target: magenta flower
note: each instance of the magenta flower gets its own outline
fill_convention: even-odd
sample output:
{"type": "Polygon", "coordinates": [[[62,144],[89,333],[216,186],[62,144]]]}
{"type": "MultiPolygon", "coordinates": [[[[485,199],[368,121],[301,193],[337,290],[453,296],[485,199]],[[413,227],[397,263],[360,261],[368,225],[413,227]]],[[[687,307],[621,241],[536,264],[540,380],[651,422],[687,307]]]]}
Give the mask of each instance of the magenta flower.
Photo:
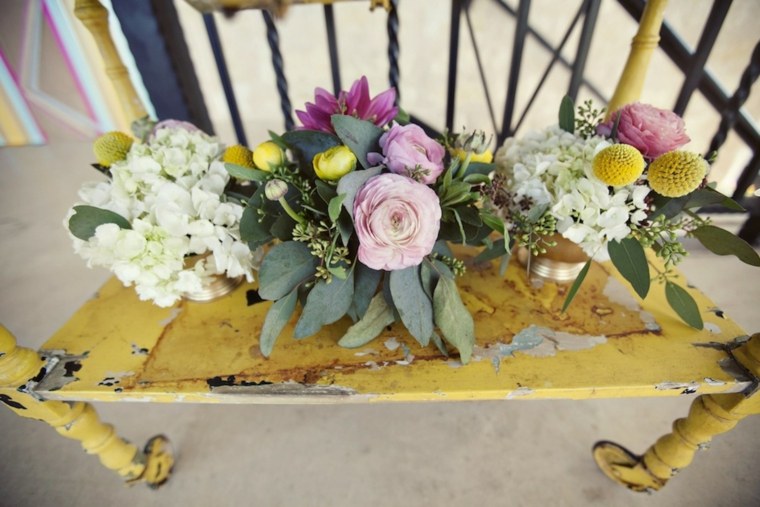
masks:
{"type": "Polygon", "coordinates": [[[439,232],[441,215],[440,202],[435,192],[429,187],[404,176],[390,173],[385,173],[369,179],[356,194],[353,207],[355,230],[359,241],[358,258],[364,265],[377,270],[397,270],[412,266],[419,265],[432,250],[439,232]]]}
{"type": "Polygon", "coordinates": [[[381,128],[389,123],[396,115],[398,110],[394,105],[396,97],[395,89],[391,88],[371,99],[367,78],[363,75],[359,80],[355,81],[348,92],[342,90],[337,98],[327,91],[321,88],[315,88],[315,103],[306,102],[306,111],[296,110],[296,114],[305,129],[335,133],[330,117],[335,114],[349,115],[361,119],[370,121],[381,128]]]}
{"type": "Polygon", "coordinates": [[[444,169],[443,160],[446,152],[443,146],[426,135],[422,128],[413,124],[403,126],[396,124],[379,138],[379,143],[383,153],[369,153],[366,158],[371,165],[385,164],[391,172],[409,177],[426,184],[433,184],[444,169]]]}
{"type": "Polygon", "coordinates": [[[597,133],[604,136],[610,136],[615,119],[619,112],[620,116],[617,134],[619,141],[632,146],[639,150],[646,159],[652,160],[663,154],[677,149],[689,142],[690,138],[686,135],[683,119],[671,111],[662,109],[646,104],[636,102],[625,106],[611,115],[611,120],[597,126],[597,133]]]}

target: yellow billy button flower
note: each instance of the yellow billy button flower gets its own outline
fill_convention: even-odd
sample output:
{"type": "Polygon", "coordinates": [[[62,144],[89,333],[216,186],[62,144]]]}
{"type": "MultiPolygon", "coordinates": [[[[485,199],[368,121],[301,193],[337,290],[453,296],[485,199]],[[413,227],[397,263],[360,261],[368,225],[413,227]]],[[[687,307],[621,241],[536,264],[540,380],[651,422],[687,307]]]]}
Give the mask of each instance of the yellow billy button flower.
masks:
{"type": "MultiPolygon", "coordinates": [[[[470,162],[483,163],[491,163],[493,159],[493,153],[487,149],[482,153],[472,152],[471,155],[470,162]]],[[[465,160],[467,153],[464,149],[460,148],[454,148],[451,152],[452,156],[457,158],[461,161],[465,160]]]]}
{"type": "Polygon", "coordinates": [[[595,176],[600,180],[607,185],[616,187],[628,185],[635,182],[643,173],[646,163],[641,153],[635,147],[625,144],[613,144],[600,151],[595,157],[593,161],[593,171],[595,176]]]}
{"type": "Polygon", "coordinates": [[[104,134],[97,138],[93,144],[93,150],[99,164],[103,166],[109,167],[115,162],[126,159],[128,153],[133,143],[133,139],[126,134],[118,131],[112,131],[104,134]]]}
{"type": "Polygon", "coordinates": [[[353,152],[347,146],[339,145],[317,154],[313,157],[313,167],[318,178],[325,181],[336,181],[356,168],[357,159],[353,152]]]}
{"type": "Polygon", "coordinates": [[[254,168],[253,157],[252,159],[253,153],[247,147],[237,144],[227,148],[223,154],[222,159],[223,162],[234,164],[248,168],[254,168]]]}
{"type": "Polygon", "coordinates": [[[258,169],[265,171],[270,171],[272,167],[279,167],[285,163],[285,153],[277,144],[271,141],[266,141],[257,146],[253,152],[253,162],[258,169]]]}
{"type": "Polygon", "coordinates": [[[651,188],[659,194],[668,197],[681,197],[697,189],[706,176],[708,165],[707,161],[699,154],[683,151],[671,151],[656,158],[650,165],[648,171],[648,178],[651,188]]]}

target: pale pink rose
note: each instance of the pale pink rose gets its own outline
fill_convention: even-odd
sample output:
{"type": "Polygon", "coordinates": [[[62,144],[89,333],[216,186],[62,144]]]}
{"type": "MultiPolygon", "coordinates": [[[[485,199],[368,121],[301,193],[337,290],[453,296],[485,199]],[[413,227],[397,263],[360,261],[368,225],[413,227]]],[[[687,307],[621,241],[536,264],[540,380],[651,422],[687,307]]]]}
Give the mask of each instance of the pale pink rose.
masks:
{"type": "Polygon", "coordinates": [[[189,132],[195,132],[201,130],[191,123],[185,121],[169,119],[167,120],[163,120],[156,123],[152,130],[151,135],[155,135],[158,130],[165,128],[172,128],[185,130],[189,132]]]}
{"type": "Polygon", "coordinates": [[[443,146],[426,135],[422,128],[413,124],[402,126],[395,123],[390,130],[382,135],[378,141],[383,153],[369,153],[366,158],[371,165],[385,164],[391,172],[411,177],[425,184],[432,184],[443,171],[443,159],[445,155],[445,150],[443,146]]]}
{"type": "Polygon", "coordinates": [[[675,150],[688,143],[690,139],[685,133],[685,128],[683,120],[673,112],[637,102],[625,106],[611,115],[611,119],[597,127],[597,133],[604,136],[609,136],[618,113],[620,113],[617,135],[620,142],[630,145],[638,149],[644,157],[651,160],[667,152],[675,150]]]}
{"type": "Polygon", "coordinates": [[[356,194],[353,207],[355,230],[359,240],[358,259],[368,267],[378,270],[397,270],[412,266],[419,265],[432,250],[440,228],[441,211],[438,197],[432,189],[407,177],[390,173],[385,173],[369,179],[356,194]]]}

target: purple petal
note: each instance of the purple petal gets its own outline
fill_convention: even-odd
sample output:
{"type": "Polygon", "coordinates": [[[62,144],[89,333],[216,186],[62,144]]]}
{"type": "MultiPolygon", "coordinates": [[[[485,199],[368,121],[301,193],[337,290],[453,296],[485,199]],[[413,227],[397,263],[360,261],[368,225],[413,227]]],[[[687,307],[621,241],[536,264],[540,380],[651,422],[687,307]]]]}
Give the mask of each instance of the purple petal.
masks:
{"type": "Polygon", "coordinates": [[[369,119],[379,126],[384,126],[394,118],[398,111],[394,104],[396,96],[396,92],[394,88],[390,88],[373,98],[367,111],[367,115],[363,118],[369,119]]]}
{"type": "Polygon", "coordinates": [[[350,90],[346,96],[346,105],[348,114],[354,114],[360,118],[366,118],[365,114],[370,105],[369,85],[366,76],[363,76],[353,83],[350,90]]]}

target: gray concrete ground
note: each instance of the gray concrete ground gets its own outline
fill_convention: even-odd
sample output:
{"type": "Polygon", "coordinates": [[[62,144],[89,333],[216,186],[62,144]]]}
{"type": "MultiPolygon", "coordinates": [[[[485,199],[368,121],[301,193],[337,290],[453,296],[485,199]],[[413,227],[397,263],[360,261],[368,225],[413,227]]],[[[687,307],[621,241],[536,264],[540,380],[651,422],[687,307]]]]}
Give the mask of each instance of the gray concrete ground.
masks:
{"type": "MultiPolygon", "coordinates": [[[[170,435],[179,457],[173,478],[157,492],[140,486],[129,489],[75,443],[62,438],[46,425],[0,410],[0,506],[243,505],[286,506],[492,505],[497,506],[760,506],[760,420],[751,417],[720,437],[662,491],[652,496],[631,493],[611,483],[596,469],[589,452],[596,439],[612,439],[639,453],[670,428],[672,420],[686,414],[691,397],[668,399],[443,403],[370,406],[229,406],[101,404],[97,407],[103,419],[116,425],[120,434],[139,444],[158,432],[170,435]]],[[[93,177],[88,142],[58,142],[45,147],[0,149],[0,321],[14,332],[22,345],[35,348],[42,344],[108,276],[107,272],[88,270],[72,252],[61,221],[82,182],[93,177]]],[[[727,258],[717,258],[697,248],[683,267],[688,277],[747,330],[760,330],[758,272],[727,258]]],[[[237,42],[236,72],[248,73],[252,83],[244,84],[239,99],[246,110],[256,112],[248,134],[253,138],[281,125],[272,89],[263,101],[255,78],[274,82],[267,68],[269,52],[237,42]]],[[[403,98],[422,116],[441,122],[445,59],[415,60],[402,60],[403,98]]],[[[448,5],[424,23],[419,10],[432,2],[403,2],[402,28],[407,48],[423,33],[438,40],[428,51],[446,50],[448,5]]],[[[384,83],[386,66],[365,70],[366,62],[385,58],[381,50],[364,47],[365,55],[353,59],[347,55],[359,29],[350,27],[355,17],[368,15],[354,7],[337,20],[344,29],[341,50],[355,74],[366,73],[377,83],[384,83]]],[[[511,38],[510,24],[487,24],[491,13],[485,2],[477,2],[474,20],[490,53],[503,67],[511,38]]],[[[330,86],[325,68],[304,59],[288,64],[296,106],[309,98],[314,85],[330,86]]],[[[719,48],[740,48],[757,35],[748,26],[759,5],[746,0],[735,4],[733,40],[721,35],[719,48]]],[[[283,44],[307,56],[310,42],[293,34],[322,22],[319,9],[306,6],[314,19],[294,13],[281,27],[283,44]]],[[[709,10],[709,2],[673,1],[669,12],[695,45],[694,21],[709,10]]],[[[476,81],[463,79],[458,121],[477,127],[488,120],[468,99],[480,93],[476,81]]],[[[553,26],[567,3],[536,1],[532,15],[557,39],[560,30],[553,26]]],[[[184,6],[178,6],[192,34],[191,50],[202,53],[204,40],[184,6]]],[[[588,69],[601,75],[610,58],[594,48],[588,69]]],[[[233,139],[219,117],[218,93],[208,98],[223,140],[233,139]]],[[[601,47],[618,26],[607,17],[602,17],[601,47]]],[[[714,65],[732,65],[736,77],[748,59],[719,58],[714,65]]],[[[385,27],[380,23],[365,33],[382,47],[385,27]]],[[[679,84],[673,79],[660,105],[669,105],[679,84]]],[[[615,2],[603,2],[602,16],[620,15],[615,2]]],[[[663,89],[659,66],[649,91],[663,89]]],[[[199,69],[204,87],[209,86],[208,67],[199,69]]],[[[472,57],[463,52],[463,64],[472,69],[472,57]]],[[[625,49],[632,33],[625,33],[619,47],[625,49]]],[[[553,119],[554,101],[545,116],[553,119]]],[[[658,56],[653,64],[667,67],[658,56]]]]}

